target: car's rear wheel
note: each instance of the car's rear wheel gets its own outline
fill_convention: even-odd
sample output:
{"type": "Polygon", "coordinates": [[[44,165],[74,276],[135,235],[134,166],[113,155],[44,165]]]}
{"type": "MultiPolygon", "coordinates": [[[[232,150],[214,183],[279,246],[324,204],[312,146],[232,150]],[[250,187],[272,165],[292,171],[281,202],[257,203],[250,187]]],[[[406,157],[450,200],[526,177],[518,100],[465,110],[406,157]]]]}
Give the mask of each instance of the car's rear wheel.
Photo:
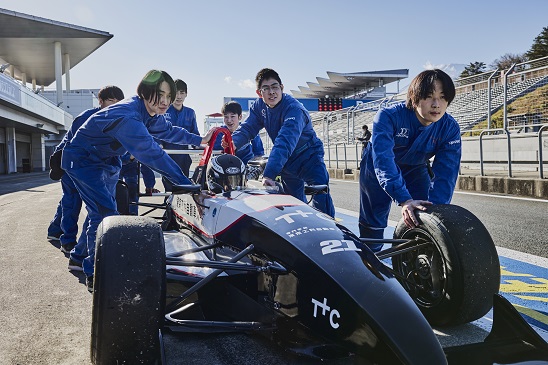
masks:
{"type": "Polygon", "coordinates": [[[493,240],[484,225],[469,211],[461,207],[453,205],[434,205],[425,212],[419,211],[417,215],[421,225],[415,228],[408,228],[401,219],[394,232],[394,238],[417,239],[416,244],[423,242],[428,243],[423,247],[391,257],[393,269],[401,275],[400,281],[428,320],[433,325],[453,325],[465,323],[478,319],[487,313],[492,307],[493,295],[499,291],[500,281],[500,264],[493,240]]]}
{"type": "Polygon", "coordinates": [[[105,218],[98,228],[95,258],[95,271],[92,316],[91,347],[91,358],[93,363],[101,365],[112,364],[153,364],[161,362],[160,333],[164,319],[165,293],[165,246],[161,228],[154,219],[146,217],[124,216],[114,216],[105,218]]]}

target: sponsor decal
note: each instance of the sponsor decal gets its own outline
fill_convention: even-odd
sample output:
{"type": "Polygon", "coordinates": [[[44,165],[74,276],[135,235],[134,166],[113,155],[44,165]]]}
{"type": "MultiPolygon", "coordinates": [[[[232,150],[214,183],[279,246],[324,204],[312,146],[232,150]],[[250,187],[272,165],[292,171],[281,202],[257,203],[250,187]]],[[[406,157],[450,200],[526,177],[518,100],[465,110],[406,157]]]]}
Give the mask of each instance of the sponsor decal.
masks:
{"type": "Polygon", "coordinates": [[[285,119],[284,122],[284,123],[291,120],[296,120],[296,118],[294,117],[289,117],[285,119]]]}
{"type": "Polygon", "coordinates": [[[377,168],[375,168],[375,173],[379,182],[380,186],[384,189],[386,187],[388,180],[388,179],[386,176],[386,172],[377,168]]]}
{"type": "Polygon", "coordinates": [[[311,232],[332,231],[336,231],[337,229],[333,227],[300,227],[286,232],[286,235],[290,238],[294,238],[292,237],[303,235],[311,232]]]}
{"type": "Polygon", "coordinates": [[[296,222],[290,217],[298,215],[305,218],[309,216],[315,214],[311,212],[304,212],[301,210],[297,210],[293,213],[288,213],[280,216],[274,219],[277,221],[284,219],[287,223],[292,223],[296,222]]]}
{"type": "Polygon", "coordinates": [[[176,207],[178,211],[191,217],[196,218],[200,218],[200,215],[196,206],[193,201],[192,203],[191,203],[187,201],[180,197],[177,197],[176,203],[176,207]]]}
{"type": "Polygon", "coordinates": [[[448,144],[451,145],[455,144],[459,144],[462,142],[459,140],[455,140],[453,141],[449,141],[448,144]]]}
{"type": "Polygon", "coordinates": [[[332,328],[336,329],[341,325],[335,321],[335,317],[337,319],[342,318],[338,310],[330,308],[327,304],[327,299],[323,297],[323,301],[321,302],[313,298],[312,297],[312,302],[314,305],[314,310],[313,314],[314,318],[317,318],[319,313],[320,314],[325,317],[328,316],[329,318],[329,322],[332,328]],[[321,314],[318,309],[318,307],[321,311],[321,314]]]}
{"type": "Polygon", "coordinates": [[[293,223],[295,222],[293,218],[290,217],[295,216],[300,216],[304,218],[306,218],[311,215],[315,215],[319,218],[330,221],[333,221],[333,218],[328,215],[324,213],[318,212],[319,213],[308,212],[304,212],[301,210],[297,210],[293,213],[288,213],[275,218],[276,222],[277,221],[284,219],[287,223],[293,223]]]}
{"type": "Polygon", "coordinates": [[[405,138],[409,139],[409,132],[408,128],[400,128],[400,131],[397,135],[396,133],[396,137],[405,138]]]}
{"type": "Polygon", "coordinates": [[[240,173],[240,168],[236,167],[229,167],[224,171],[228,174],[235,174],[240,173]]]}

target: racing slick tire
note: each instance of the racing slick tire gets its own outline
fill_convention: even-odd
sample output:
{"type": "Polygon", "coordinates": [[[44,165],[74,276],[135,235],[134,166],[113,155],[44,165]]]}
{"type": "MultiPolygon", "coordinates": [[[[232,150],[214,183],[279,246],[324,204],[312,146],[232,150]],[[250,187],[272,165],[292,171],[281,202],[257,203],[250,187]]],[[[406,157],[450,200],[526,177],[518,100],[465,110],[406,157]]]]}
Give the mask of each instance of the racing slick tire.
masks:
{"type": "Polygon", "coordinates": [[[165,273],[165,245],[161,229],[157,221],[149,217],[129,216],[111,216],[104,219],[98,228],[95,258],[95,265],[91,339],[91,360],[96,365],[117,364],[152,364],[159,363],[161,358],[161,328],[163,328],[166,284],[165,273]]]}
{"type": "Polygon", "coordinates": [[[428,244],[424,247],[397,255],[392,257],[392,265],[394,270],[407,279],[398,279],[411,296],[423,314],[431,325],[444,326],[467,323],[482,317],[492,308],[494,294],[498,293],[500,284],[500,263],[494,243],[488,231],[478,218],[464,208],[454,205],[433,205],[426,211],[416,211],[420,226],[409,229],[401,219],[394,232],[394,238],[411,239],[415,238],[424,239],[428,244]]]}

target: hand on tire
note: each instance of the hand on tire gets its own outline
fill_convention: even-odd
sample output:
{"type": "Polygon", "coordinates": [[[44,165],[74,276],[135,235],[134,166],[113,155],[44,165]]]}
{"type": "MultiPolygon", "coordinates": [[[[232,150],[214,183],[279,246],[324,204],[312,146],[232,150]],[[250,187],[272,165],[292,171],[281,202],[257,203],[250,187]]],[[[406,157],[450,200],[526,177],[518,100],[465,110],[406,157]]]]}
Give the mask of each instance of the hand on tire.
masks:
{"type": "Polygon", "coordinates": [[[405,223],[409,228],[413,228],[419,226],[419,223],[416,216],[414,212],[416,208],[423,211],[427,211],[427,206],[433,205],[430,201],[422,200],[415,200],[411,199],[401,204],[402,206],[402,216],[405,223]]]}

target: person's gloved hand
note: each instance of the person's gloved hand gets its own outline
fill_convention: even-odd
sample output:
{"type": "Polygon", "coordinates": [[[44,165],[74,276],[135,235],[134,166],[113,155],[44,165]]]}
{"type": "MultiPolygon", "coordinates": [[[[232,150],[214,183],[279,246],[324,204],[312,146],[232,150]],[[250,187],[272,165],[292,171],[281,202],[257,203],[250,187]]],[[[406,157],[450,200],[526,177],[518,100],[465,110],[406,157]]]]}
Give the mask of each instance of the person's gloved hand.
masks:
{"type": "Polygon", "coordinates": [[[49,176],[51,180],[57,181],[61,179],[65,172],[61,167],[62,149],[60,149],[51,155],[49,161],[50,169],[49,176]]]}
{"type": "Polygon", "coordinates": [[[263,177],[262,182],[264,187],[265,186],[277,186],[275,180],[272,179],[267,177],[263,177]]]}

